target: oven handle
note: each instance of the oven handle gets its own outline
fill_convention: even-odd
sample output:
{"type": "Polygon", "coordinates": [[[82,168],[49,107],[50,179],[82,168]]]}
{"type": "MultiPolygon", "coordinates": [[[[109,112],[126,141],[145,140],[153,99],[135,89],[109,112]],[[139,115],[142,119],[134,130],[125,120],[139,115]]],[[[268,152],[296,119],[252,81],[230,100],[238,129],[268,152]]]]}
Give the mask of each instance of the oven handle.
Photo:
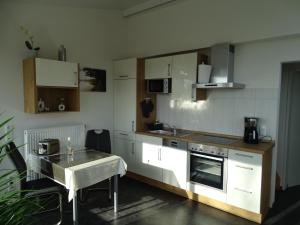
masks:
{"type": "Polygon", "coordinates": [[[225,160],[223,158],[219,158],[205,155],[193,153],[190,153],[190,155],[191,155],[204,158],[209,159],[215,160],[218,161],[222,162],[225,160]]]}

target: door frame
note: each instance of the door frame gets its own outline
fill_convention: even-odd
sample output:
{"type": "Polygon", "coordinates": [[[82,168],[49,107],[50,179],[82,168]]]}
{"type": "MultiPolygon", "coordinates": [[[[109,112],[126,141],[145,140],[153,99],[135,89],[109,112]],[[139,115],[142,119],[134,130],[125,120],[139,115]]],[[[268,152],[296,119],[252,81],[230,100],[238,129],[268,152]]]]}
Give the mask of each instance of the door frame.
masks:
{"type": "Polygon", "coordinates": [[[287,169],[288,161],[289,145],[288,140],[289,132],[290,114],[291,104],[291,100],[292,74],[295,72],[300,71],[300,61],[293,62],[288,62],[282,63],[281,68],[281,80],[280,91],[279,114],[278,138],[278,153],[277,162],[279,166],[281,166],[282,175],[281,184],[283,189],[286,189],[288,186],[288,167],[287,169]]]}

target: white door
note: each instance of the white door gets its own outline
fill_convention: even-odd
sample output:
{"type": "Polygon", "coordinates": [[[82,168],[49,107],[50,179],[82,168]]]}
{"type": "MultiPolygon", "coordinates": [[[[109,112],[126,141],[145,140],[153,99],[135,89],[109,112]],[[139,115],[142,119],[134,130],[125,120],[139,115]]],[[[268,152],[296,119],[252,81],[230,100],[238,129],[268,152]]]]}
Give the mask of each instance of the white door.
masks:
{"type": "Polygon", "coordinates": [[[163,57],[150,59],[146,59],[145,62],[145,79],[152,79],[167,78],[171,78],[172,56],[168,57],[163,57]]]}
{"type": "Polygon", "coordinates": [[[183,189],[186,189],[187,181],[187,152],[186,150],[174,149],[176,148],[163,147],[161,156],[162,160],[163,174],[163,182],[183,189]]]}
{"type": "Polygon", "coordinates": [[[191,53],[187,54],[177,55],[173,56],[172,71],[172,99],[177,100],[181,100],[185,101],[186,100],[191,101],[192,97],[192,84],[196,83],[197,69],[197,53],[191,53]]]}
{"type": "Polygon", "coordinates": [[[114,130],[117,131],[131,132],[135,132],[136,123],[135,125],[136,117],[136,79],[127,79],[125,80],[114,80],[114,130]]]}
{"type": "Polygon", "coordinates": [[[135,142],[136,158],[136,173],[137,173],[141,175],[155,180],[162,181],[162,169],[161,167],[158,163],[158,156],[159,150],[157,146],[150,147],[150,146],[145,143],[138,141],[135,142]]]}
{"type": "Polygon", "coordinates": [[[73,63],[53,60],[37,58],[35,59],[36,67],[36,85],[39,86],[62,87],[78,87],[78,65],[77,63],[73,63]]]}
{"type": "Polygon", "coordinates": [[[227,203],[256,213],[260,213],[261,199],[261,190],[262,168],[262,156],[259,154],[250,153],[233,150],[229,150],[228,161],[228,174],[227,197],[227,203]]]}
{"type": "Polygon", "coordinates": [[[137,59],[135,58],[129,58],[131,59],[127,59],[114,61],[114,66],[113,64],[114,70],[114,78],[117,79],[121,79],[136,78],[137,72],[137,59]]]}

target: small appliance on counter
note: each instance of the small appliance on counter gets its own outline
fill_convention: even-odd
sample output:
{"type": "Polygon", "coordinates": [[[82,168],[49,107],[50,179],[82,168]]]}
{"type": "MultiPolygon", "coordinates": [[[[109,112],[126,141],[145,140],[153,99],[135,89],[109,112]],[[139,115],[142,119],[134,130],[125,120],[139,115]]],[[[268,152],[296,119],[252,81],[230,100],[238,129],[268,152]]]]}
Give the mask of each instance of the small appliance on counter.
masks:
{"type": "Polygon", "coordinates": [[[150,130],[163,130],[163,123],[161,123],[158,121],[154,122],[156,123],[147,123],[147,128],[150,130]]]}
{"type": "Polygon", "coordinates": [[[259,142],[259,136],[257,126],[258,128],[258,123],[259,119],[254,117],[245,117],[244,120],[245,124],[244,137],[244,142],[250,144],[258,144],[259,142]]]}
{"type": "Polygon", "coordinates": [[[44,139],[40,141],[39,140],[38,147],[38,152],[36,152],[40,155],[49,155],[53,154],[58,153],[60,148],[59,141],[58,139],[44,139]]]}

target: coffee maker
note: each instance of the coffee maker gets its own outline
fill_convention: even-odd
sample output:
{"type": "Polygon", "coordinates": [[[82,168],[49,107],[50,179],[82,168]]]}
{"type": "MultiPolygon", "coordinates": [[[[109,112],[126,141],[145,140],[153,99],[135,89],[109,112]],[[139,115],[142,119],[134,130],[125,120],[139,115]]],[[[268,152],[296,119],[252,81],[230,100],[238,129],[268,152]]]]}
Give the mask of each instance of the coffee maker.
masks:
{"type": "Polygon", "coordinates": [[[244,120],[245,125],[244,136],[244,142],[250,144],[258,144],[259,142],[258,126],[258,123],[259,119],[255,117],[245,117],[244,120]]]}

